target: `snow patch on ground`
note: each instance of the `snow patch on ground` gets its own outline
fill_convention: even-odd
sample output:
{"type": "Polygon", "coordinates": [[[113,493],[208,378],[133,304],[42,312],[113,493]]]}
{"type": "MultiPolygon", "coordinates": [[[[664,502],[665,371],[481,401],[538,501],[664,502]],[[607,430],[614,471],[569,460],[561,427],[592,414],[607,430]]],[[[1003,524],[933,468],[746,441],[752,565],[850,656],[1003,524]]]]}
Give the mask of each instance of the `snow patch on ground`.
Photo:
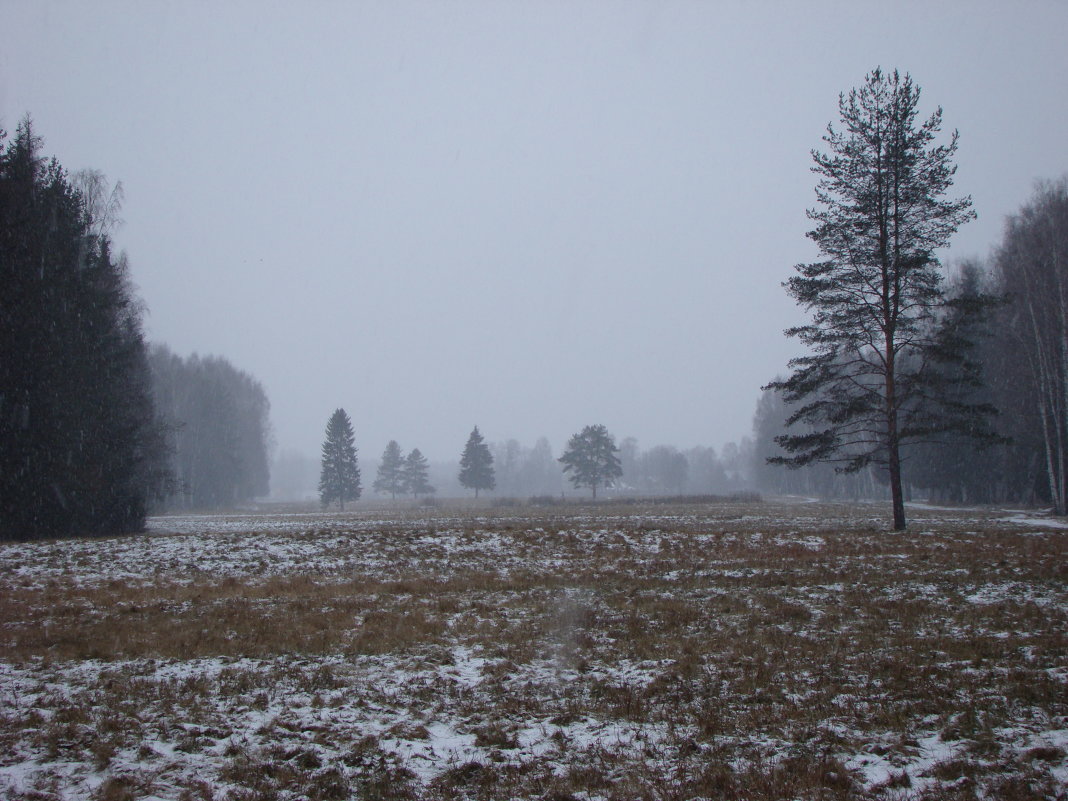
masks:
{"type": "Polygon", "coordinates": [[[1002,522],[1018,525],[1033,527],[1053,529],[1068,529],[1068,520],[1045,517],[1038,517],[1028,514],[1018,514],[1010,516],[997,518],[1002,522]]]}
{"type": "MultiPolygon", "coordinates": [[[[822,638],[846,643],[860,622],[854,618],[859,593],[874,595],[869,616],[886,641],[924,633],[933,651],[915,659],[946,674],[974,676],[976,694],[992,671],[1020,670],[1019,694],[1026,699],[1029,680],[1068,687],[1068,669],[1040,661],[1056,643],[1038,642],[1004,622],[995,606],[1028,607],[1028,614],[1063,614],[1067,592],[1062,582],[1017,580],[1010,566],[997,576],[948,562],[936,572],[917,560],[911,536],[927,555],[943,553],[953,538],[988,537],[992,525],[1016,538],[1013,527],[1066,528],[1068,523],[1023,515],[987,516],[980,525],[966,510],[925,507],[914,534],[889,533],[874,507],[843,507],[837,519],[822,505],[809,503],[701,513],[538,518],[390,520],[335,514],[172,516],[152,519],[144,537],[0,545],[0,590],[47,591],[51,582],[79,587],[269,581],[311,574],[321,581],[447,581],[456,576],[541,577],[532,601],[511,607],[507,588],[449,609],[441,643],[381,653],[200,658],[9,662],[0,651],[0,738],[12,747],[0,756],[0,798],[55,784],[59,799],[87,798],[98,792],[108,775],[155,770],[156,782],[142,797],[174,799],[199,776],[217,778],[224,766],[271,755],[273,747],[330,765],[367,753],[410,770],[423,785],[465,765],[537,765],[562,776],[574,765],[638,765],[666,775],[684,762],[684,746],[703,759],[724,754],[740,773],[757,764],[784,764],[804,744],[777,730],[779,711],[827,701],[829,717],[818,728],[871,797],[915,798],[941,781],[933,769],[967,754],[968,739],[949,733],[953,720],[908,719],[904,736],[864,723],[883,712],[890,682],[911,679],[882,663],[883,678],[871,680],[868,656],[839,675],[832,690],[819,686],[836,657],[821,651],[811,670],[762,677],[759,687],[744,686],[772,657],[731,665],[715,662],[730,637],[770,638],[774,649],[803,651],[822,638]],[[77,737],[91,737],[124,686],[146,700],[136,714],[147,750],[121,748],[102,769],[91,760],[63,758],[77,737]],[[691,665],[676,648],[635,656],[630,639],[693,607],[702,611],[692,623],[713,646],[691,665]],[[501,656],[502,644],[472,633],[477,623],[492,632],[520,633],[537,643],[516,665],[501,656]],[[1002,663],[967,647],[1011,640],[1017,655],[1002,663]],[[753,721],[745,737],[717,731],[714,713],[753,721]],[[679,721],[693,704],[709,702],[709,732],[679,721]],[[631,620],[627,605],[611,607],[606,592],[624,595],[648,617],[631,620]],[[90,709],[88,722],[65,726],[63,710],[90,709]],[[835,526],[864,529],[862,545],[834,534],[835,526]],[[575,586],[568,579],[584,570],[605,578],[575,586]],[[741,635],[727,625],[734,617],[754,621],[741,635]],[[893,617],[915,608],[914,631],[893,617]],[[39,745],[53,731],[59,757],[39,745]],[[806,573],[809,561],[827,568],[813,581],[806,573]],[[650,704],[676,691],[680,700],[650,704]],[[937,649],[960,648],[951,658],[937,649]]],[[[1068,718],[1012,700],[1013,725],[995,731],[996,746],[1032,760],[1067,788],[1068,718]]],[[[1027,545],[1057,545],[1059,535],[1041,530],[1027,545]]],[[[383,606],[401,601],[378,589],[383,606]]]]}

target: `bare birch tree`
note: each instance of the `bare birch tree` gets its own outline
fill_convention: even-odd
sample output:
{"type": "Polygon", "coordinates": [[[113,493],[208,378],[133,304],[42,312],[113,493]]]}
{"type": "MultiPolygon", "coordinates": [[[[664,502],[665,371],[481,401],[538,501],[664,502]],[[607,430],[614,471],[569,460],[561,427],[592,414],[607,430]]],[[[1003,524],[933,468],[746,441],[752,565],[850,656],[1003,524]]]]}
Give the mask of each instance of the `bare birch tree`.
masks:
{"type": "Polygon", "coordinates": [[[1056,515],[1065,515],[1068,510],[1068,482],[1066,478],[1068,438],[1068,177],[1058,181],[1039,184],[1032,200],[1007,221],[1004,241],[997,255],[997,268],[1002,288],[1010,299],[1012,311],[1009,317],[1008,333],[1018,345],[1029,369],[1035,410],[1041,425],[1050,495],[1056,515]]]}

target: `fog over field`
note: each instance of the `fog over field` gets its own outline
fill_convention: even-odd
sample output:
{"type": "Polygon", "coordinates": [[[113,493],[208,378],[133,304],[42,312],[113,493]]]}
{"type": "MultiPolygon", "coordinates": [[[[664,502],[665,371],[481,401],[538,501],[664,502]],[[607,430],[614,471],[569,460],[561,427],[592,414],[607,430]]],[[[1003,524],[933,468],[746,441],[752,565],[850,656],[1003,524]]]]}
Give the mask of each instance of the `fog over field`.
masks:
{"type": "Polygon", "coordinates": [[[955,193],[972,195],[978,220],[962,227],[946,259],[985,255],[1038,179],[1068,172],[1064,42],[1068,5],[1060,2],[996,3],[394,3],[66,3],[5,1],[0,6],[0,126],[11,132],[26,112],[65,168],[96,168],[125,186],[124,225],[114,234],[147,306],[147,335],[181,353],[221,354],[263,381],[278,447],[316,457],[330,413],[343,406],[351,416],[361,457],[377,457],[391,438],[437,462],[456,459],[474,423],[492,443],[514,438],[529,446],[544,435],[558,456],[568,436],[590,422],[644,445],[721,445],[748,434],[759,390],[800,348],[781,334],[803,316],[781,287],[795,263],[814,259],[805,210],[815,204],[809,153],[837,113],[837,98],[877,66],[910,72],[923,91],[923,114],[943,105],[946,131],[961,131],[955,193]]]}

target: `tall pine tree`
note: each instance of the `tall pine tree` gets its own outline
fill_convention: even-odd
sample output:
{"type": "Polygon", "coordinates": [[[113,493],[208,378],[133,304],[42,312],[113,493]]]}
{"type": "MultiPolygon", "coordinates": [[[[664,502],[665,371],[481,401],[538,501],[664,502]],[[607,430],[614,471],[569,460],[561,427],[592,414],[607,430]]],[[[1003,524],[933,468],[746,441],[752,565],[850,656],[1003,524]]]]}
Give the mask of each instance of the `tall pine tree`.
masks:
{"type": "Polygon", "coordinates": [[[435,492],[435,488],[428,482],[428,465],[427,461],[418,448],[414,448],[405,459],[402,472],[404,489],[415,496],[431,494],[435,492]]]}
{"type": "Polygon", "coordinates": [[[797,467],[816,461],[837,461],[844,472],[858,471],[873,463],[885,466],[891,488],[894,529],[905,528],[901,448],[906,441],[928,439],[948,430],[988,435],[981,406],[967,403],[967,387],[946,379],[946,365],[964,359],[968,344],[938,326],[948,306],[936,253],[962,224],[974,217],[970,198],[945,198],[952,185],[958,134],[953,133],[948,144],[933,144],[941,128],[941,108],[918,124],[919,90],[909,76],[875,70],[868,75],[863,86],[839,97],[842,131],[828,125],[827,153],[813,152],[820,208],[808,212],[817,227],[807,235],[817,244],[824,260],[795,267],[798,273],[787,282],[788,292],[814,315],[811,323],[787,330],[813,351],[791,361],[793,375],[768,387],[781,391],[787,404],[797,404],[787,424],[804,423],[807,430],[776,439],[789,455],[771,458],[775,462],[797,467]]]}
{"type": "Polygon", "coordinates": [[[465,488],[474,489],[477,499],[480,490],[493,490],[495,486],[495,477],[492,455],[476,425],[465,446],[460,463],[459,481],[465,488]]]}
{"type": "Polygon", "coordinates": [[[394,500],[398,492],[404,492],[404,461],[399,444],[394,440],[390,440],[386,447],[379,464],[373,487],[376,492],[389,493],[394,500]]]}
{"type": "Polygon", "coordinates": [[[324,508],[336,501],[342,511],[346,500],[357,501],[362,493],[361,479],[351,422],[347,414],[342,408],[338,408],[331,416],[327,424],[325,438],[322,449],[321,474],[319,484],[320,502],[324,508]]]}

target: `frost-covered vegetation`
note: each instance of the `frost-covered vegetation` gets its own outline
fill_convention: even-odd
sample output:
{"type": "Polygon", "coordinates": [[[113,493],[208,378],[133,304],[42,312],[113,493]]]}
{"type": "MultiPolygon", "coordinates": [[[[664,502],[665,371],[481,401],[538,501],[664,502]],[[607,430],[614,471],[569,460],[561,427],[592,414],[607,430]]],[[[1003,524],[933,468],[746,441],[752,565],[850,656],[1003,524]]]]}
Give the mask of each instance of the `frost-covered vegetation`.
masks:
{"type": "Polygon", "coordinates": [[[364,513],[155,517],[146,536],[0,545],[0,795],[6,798],[319,799],[573,798],[578,799],[1065,798],[1068,781],[1068,593],[1064,529],[1017,513],[912,509],[910,530],[890,534],[881,506],[751,503],[643,507],[618,505],[462,512],[438,506],[387,522],[364,513]]]}

